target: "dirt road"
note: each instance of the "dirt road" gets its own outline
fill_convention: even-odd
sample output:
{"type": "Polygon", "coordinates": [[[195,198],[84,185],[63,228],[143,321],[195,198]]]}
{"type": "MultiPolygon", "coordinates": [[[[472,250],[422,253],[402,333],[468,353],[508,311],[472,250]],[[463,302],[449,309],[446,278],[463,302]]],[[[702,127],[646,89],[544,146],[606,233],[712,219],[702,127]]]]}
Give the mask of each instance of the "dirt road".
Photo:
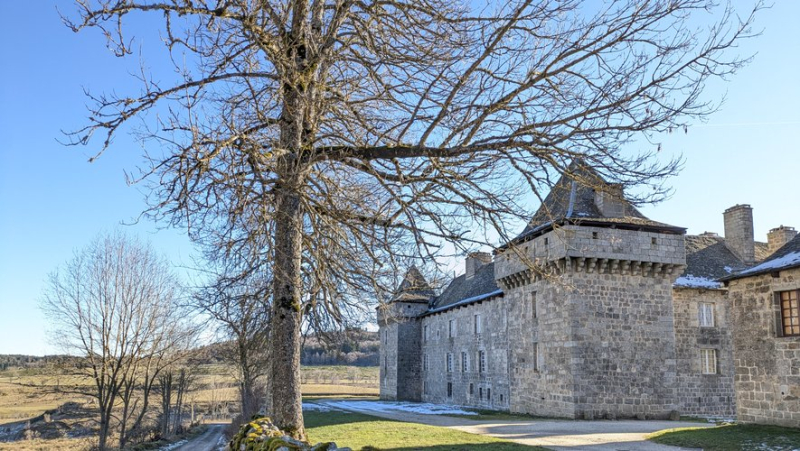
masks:
{"type": "Polygon", "coordinates": [[[226,449],[227,443],[222,435],[226,424],[211,424],[205,432],[182,445],[172,449],[171,451],[217,451],[222,449],[226,449]]]}
{"type": "MultiPolygon", "coordinates": [[[[533,420],[472,420],[462,417],[455,417],[440,415],[428,415],[398,411],[374,410],[367,408],[343,409],[395,420],[447,427],[475,434],[487,435],[526,445],[539,446],[554,450],[573,451],[581,450],[598,451],[678,451],[687,449],[657,444],[646,440],[645,436],[653,432],[666,429],[685,427],[704,427],[705,423],[691,423],[671,421],[643,421],[629,420],[607,421],[533,420]]],[[[333,400],[329,402],[322,401],[316,402],[335,409],[340,408],[333,400]]]]}

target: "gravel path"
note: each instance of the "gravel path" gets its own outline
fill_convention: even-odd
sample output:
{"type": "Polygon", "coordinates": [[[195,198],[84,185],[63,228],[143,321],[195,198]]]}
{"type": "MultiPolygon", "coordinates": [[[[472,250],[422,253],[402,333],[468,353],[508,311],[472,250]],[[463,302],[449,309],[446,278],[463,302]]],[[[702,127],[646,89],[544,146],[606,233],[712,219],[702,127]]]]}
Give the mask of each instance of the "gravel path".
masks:
{"type": "Polygon", "coordinates": [[[225,448],[227,444],[222,434],[226,425],[222,424],[211,424],[205,432],[199,436],[178,447],[172,449],[171,451],[217,451],[225,448]]]}
{"type": "MultiPolygon", "coordinates": [[[[454,417],[439,415],[426,415],[406,412],[371,409],[365,406],[356,410],[351,408],[343,409],[390,419],[446,427],[470,433],[487,435],[522,444],[538,446],[560,451],[586,450],[591,451],[675,451],[688,449],[658,444],[645,440],[645,435],[658,431],[672,428],[713,426],[709,424],[667,421],[636,421],[632,420],[604,421],[537,420],[523,421],[513,420],[473,420],[461,417],[454,417]]],[[[336,409],[342,408],[327,401],[316,402],[336,409]]]]}

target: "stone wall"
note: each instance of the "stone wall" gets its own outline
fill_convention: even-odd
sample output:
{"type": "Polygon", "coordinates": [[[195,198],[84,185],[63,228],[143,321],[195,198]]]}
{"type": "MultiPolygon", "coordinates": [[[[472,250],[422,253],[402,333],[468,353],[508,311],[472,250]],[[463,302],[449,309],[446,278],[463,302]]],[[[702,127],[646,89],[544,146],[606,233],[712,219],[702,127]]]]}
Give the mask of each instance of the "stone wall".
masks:
{"type": "Polygon", "coordinates": [[[800,337],[780,337],[777,333],[778,306],[774,297],[776,292],[800,289],[800,267],[779,272],[775,278],[772,273],[735,280],[729,282],[729,295],[733,304],[735,382],[737,419],[742,422],[772,424],[795,427],[800,427],[800,337]]]}
{"type": "Polygon", "coordinates": [[[566,281],[573,287],[564,302],[570,305],[573,332],[572,353],[572,372],[575,390],[576,418],[668,418],[676,406],[676,357],[674,335],[672,296],[672,276],[656,275],[572,272],[566,281]]]}
{"type": "Polygon", "coordinates": [[[427,310],[427,303],[413,302],[392,302],[378,310],[379,337],[381,341],[379,358],[380,398],[386,400],[397,400],[420,401],[422,392],[420,343],[421,335],[421,321],[417,317],[427,310]]]}
{"type": "Polygon", "coordinates": [[[547,280],[539,280],[533,283],[509,290],[506,296],[509,307],[509,336],[514,338],[510,341],[509,366],[511,397],[510,411],[542,416],[575,418],[575,408],[573,369],[574,342],[573,337],[572,304],[565,302],[567,287],[559,283],[554,284],[547,280]]]}
{"type": "Polygon", "coordinates": [[[675,288],[673,292],[677,365],[677,393],[678,409],[682,414],[708,416],[722,416],[729,417],[735,415],[734,374],[734,366],[732,340],[731,310],[726,290],[715,290],[688,288],[675,288]],[[714,374],[704,374],[701,362],[701,349],[715,349],[718,371],[714,374]],[[700,303],[713,304],[713,327],[700,327],[700,303]]]}
{"type": "Polygon", "coordinates": [[[423,317],[421,321],[422,329],[421,351],[423,362],[427,359],[427,364],[423,363],[423,388],[422,399],[427,402],[450,404],[496,410],[509,410],[508,358],[508,318],[512,311],[507,298],[495,298],[423,317]],[[480,371],[480,351],[485,353],[485,371],[480,371]],[[452,371],[447,371],[447,354],[452,356],[452,371]],[[476,333],[475,324],[476,314],[480,324],[479,333],[476,333]],[[466,353],[467,366],[463,365],[462,353],[466,353]],[[452,321],[454,334],[450,336],[450,321],[452,321]],[[451,391],[448,396],[448,383],[451,391]]]}

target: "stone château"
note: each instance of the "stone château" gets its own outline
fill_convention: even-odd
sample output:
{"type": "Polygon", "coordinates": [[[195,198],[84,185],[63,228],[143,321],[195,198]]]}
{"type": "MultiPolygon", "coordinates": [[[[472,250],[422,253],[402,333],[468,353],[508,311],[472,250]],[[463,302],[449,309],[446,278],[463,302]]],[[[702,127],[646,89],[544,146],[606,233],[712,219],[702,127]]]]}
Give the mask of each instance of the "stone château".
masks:
{"type": "Polygon", "coordinates": [[[416,268],[410,268],[390,303],[379,308],[378,317],[381,338],[380,391],[382,399],[434,402],[539,415],[583,419],[606,418],[665,418],[682,414],[732,417],[736,410],[733,310],[727,288],[719,280],[765,260],[796,234],[792,228],[769,234],[769,243],[754,242],[752,208],[741,204],[724,211],[725,238],[712,233],[686,235],[686,229],[651,220],[640,213],[627,199],[619,186],[607,183],[590,168],[573,166],[572,171],[581,177],[561,177],[521,234],[491,254],[478,252],[467,255],[464,274],[456,278],[437,295],[416,268]]]}

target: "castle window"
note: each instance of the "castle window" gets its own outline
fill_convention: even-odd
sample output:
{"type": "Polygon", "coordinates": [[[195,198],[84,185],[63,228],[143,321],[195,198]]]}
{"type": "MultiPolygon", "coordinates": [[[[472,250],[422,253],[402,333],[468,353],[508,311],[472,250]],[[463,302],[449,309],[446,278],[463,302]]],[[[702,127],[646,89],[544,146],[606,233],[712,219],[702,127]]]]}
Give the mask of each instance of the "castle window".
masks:
{"type": "Polygon", "coordinates": [[[491,401],[491,389],[489,388],[487,388],[487,400],[491,401]]]}
{"type": "Polygon", "coordinates": [[[657,238],[655,237],[651,237],[651,244],[653,245],[657,245],[657,238]]]}
{"type": "Polygon", "coordinates": [[[540,363],[539,361],[540,357],[539,346],[538,342],[534,342],[532,347],[533,361],[533,369],[538,372],[540,369],[540,363]]]}
{"type": "Polygon", "coordinates": [[[455,319],[451,319],[448,324],[449,330],[449,337],[451,338],[455,337],[456,331],[455,319]]]}
{"type": "Polygon", "coordinates": [[[531,319],[533,319],[537,318],[537,299],[536,292],[532,292],[531,294],[530,292],[530,298],[529,303],[530,305],[531,319]]]}
{"type": "Polygon", "coordinates": [[[423,328],[424,333],[423,334],[423,341],[426,342],[428,341],[429,337],[429,330],[428,325],[425,325],[423,328]]]}
{"type": "Polygon", "coordinates": [[[479,352],[478,350],[479,362],[479,373],[485,373],[486,371],[486,353],[484,350],[480,350],[479,352]]]}
{"type": "Polygon", "coordinates": [[[461,369],[462,373],[467,371],[468,367],[468,362],[467,353],[462,351],[461,356],[461,369]]]}
{"type": "Polygon", "coordinates": [[[481,386],[479,389],[479,399],[483,400],[483,389],[481,386]]]}
{"type": "Polygon", "coordinates": [[[717,374],[717,357],[715,349],[700,349],[701,363],[701,370],[702,374],[717,374]]]}
{"type": "Polygon", "coordinates": [[[452,382],[448,382],[447,385],[447,397],[450,398],[452,397],[452,382]]]}
{"type": "Polygon", "coordinates": [[[598,232],[592,232],[592,239],[598,239],[598,232]]]}
{"type": "Polygon", "coordinates": [[[426,371],[428,370],[428,356],[429,355],[425,354],[423,356],[423,370],[426,371]]]}
{"type": "Polygon", "coordinates": [[[714,308],[714,304],[710,303],[700,303],[698,309],[698,318],[700,327],[715,327],[714,308]]]}
{"type": "Polygon", "coordinates": [[[473,395],[474,393],[474,386],[471,382],[469,385],[469,395],[473,395]]]}
{"type": "Polygon", "coordinates": [[[546,247],[549,243],[549,238],[544,238],[544,244],[546,247]]]}
{"type": "Polygon", "coordinates": [[[481,334],[482,329],[481,324],[481,315],[479,314],[475,314],[474,317],[474,332],[476,335],[481,334]]]}
{"type": "Polygon", "coordinates": [[[452,353],[448,353],[446,359],[446,369],[447,373],[452,373],[453,365],[453,357],[452,353]]]}
{"type": "Polygon", "coordinates": [[[786,291],[779,293],[780,307],[780,331],[782,336],[800,336],[800,290],[786,291]]]}

